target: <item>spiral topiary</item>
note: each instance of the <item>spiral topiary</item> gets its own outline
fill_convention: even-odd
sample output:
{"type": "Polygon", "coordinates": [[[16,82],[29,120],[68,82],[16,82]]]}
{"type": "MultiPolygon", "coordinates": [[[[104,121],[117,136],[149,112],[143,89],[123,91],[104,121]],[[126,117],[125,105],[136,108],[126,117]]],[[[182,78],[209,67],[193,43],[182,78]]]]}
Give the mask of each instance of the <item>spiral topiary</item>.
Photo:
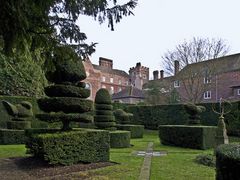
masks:
{"type": "Polygon", "coordinates": [[[112,111],[111,98],[109,92],[105,89],[102,88],[97,91],[95,99],[95,104],[96,114],[94,117],[94,124],[100,129],[116,130],[115,129],[116,124],[115,122],[115,118],[113,115],[112,111]]]}
{"type": "Polygon", "coordinates": [[[70,55],[65,55],[63,59],[61,56],[57,55],[55,57],[60,59],[54,62],[54,67],[52,71],[48,72],[47,78],[52,82],[56,84],[49,86],[45,88],[45,92],[50,98],[43,98],[38,100],[38,102],[40,109],[48,113],[45,114],[38,114],[37,117],[41,120],[49,122],[62,122],[63,125],[62,130],[70,130],[70,121],[77,122],[93,122],[93,116],[88,113],[93,110],[93,104],[91,100],[86,99],[90,94],[90,90],[85,89],[85,83],[79,81],[86,79],[86,74],[81,60],[77,59],[71,59],[73,53],[70,50],[70,55]]]}

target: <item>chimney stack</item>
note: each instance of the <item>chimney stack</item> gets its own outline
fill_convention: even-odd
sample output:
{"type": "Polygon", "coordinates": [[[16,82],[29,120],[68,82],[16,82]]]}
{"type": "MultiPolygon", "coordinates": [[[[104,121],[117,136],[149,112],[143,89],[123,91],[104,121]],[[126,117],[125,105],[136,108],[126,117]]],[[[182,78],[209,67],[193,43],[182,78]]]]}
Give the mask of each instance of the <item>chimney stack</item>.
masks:
{"type": "Polygon", "coordinates": [[[101,57],[99,59],[99,66],[105,67],[111,69],[113,68],[113,61],[110,59],[105,58],[101,57]]]}
{"type": "Polygon", "coordinates": [[[164,77],[164,71],[162,69],[160,72],[160,79],[163,79],[164,77]]]}
{"type": "Polygon", "coordinates": [[[179,71],[179,62],[180,61],[176,60],[174,62],[174,75],[176,75],[179,71]]]}
{"type": "Polygon", "coordinates": [[[154,70],[156,71],[153,71],[153,75],[155,81],[156,80],[158,79],[158,74],[159,74],[158,70],[154,70]]]}

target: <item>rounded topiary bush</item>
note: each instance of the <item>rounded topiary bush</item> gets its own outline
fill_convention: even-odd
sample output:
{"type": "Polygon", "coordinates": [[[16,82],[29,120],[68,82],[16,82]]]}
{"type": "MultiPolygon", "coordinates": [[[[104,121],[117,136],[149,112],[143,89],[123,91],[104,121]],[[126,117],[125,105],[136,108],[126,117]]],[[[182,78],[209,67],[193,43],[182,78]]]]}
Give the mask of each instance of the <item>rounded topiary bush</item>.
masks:
{"type": "Polygon", "coordinates": [[[239,179],[240,175],[240,170],[239,172],[240,166],[240,145],[238,144],[225,144],[218,146],[216,149],[216,179],[219,180],[234,180],[239,179]]]}
{"type": "Polygon", "coordinates": [[[96,94],[95,101],[96,104],[111,104],[111,97],[107,89],[101,88],[103,89],[99,89],[96,94]]]}
{"type": "Polygon", "coordinates": [[[125,148],[130,147],[130,132],[128,131],[114,131],[110,132],[110,147],[113,148],[125,148]]]}

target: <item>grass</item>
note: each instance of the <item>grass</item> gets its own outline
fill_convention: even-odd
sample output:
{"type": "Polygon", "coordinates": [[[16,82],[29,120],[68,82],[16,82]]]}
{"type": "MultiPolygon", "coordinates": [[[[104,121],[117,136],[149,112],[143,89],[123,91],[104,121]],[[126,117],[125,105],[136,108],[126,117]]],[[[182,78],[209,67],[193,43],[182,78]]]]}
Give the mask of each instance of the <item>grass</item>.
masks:
{"type": "MultiPolygon", "coordinates": [[[[145,130],[144,138],[140,139],[131,139],[132,148],[111,149],[111,153],[110,157],[111,161],[116,162],[116,165],[94,170],[83,172],[74,173],[74,177],[85,176],[89,179],[109,180],[107,179],[120,180],[134,180],[138,179],[143,161],[144,157],[139,157],[133,154],[133,152],[138,151],[146,150],[147,146],[149,142],[154,142],[154,151],[167,151],[167,156],[157,157],[152,157],[151,174],[151,180],[168,180],[172,179],[177,180],[215,180],[215,168],[201,165],[198,164],[194,161],[197,155],[202,154],[212,154],[214,149],[206,150],[196,150],[185,148],[176,147],[170,146],[165,146],[160,144],[157,131],[145,130]]],[[[26,156],[25,151],[25,145],[0,145],[0,158],[22,156],[26,156]]],[[[231,137],[229,142],[239,142],[240,139],[235,137],[231,137]]]]}

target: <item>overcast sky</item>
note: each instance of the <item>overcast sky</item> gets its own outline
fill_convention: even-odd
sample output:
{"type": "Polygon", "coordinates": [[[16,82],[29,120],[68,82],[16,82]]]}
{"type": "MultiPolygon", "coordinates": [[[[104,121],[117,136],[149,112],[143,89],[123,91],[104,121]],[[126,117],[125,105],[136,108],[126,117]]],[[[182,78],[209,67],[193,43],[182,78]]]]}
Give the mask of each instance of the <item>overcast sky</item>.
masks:
{"type": "Polygon", "coordinates": [[[174,49],[175,46],[186,40],[190,40],[194,37],[213,38],[222,38],[230,47],[230,54],[236,53],[240,53],[240,25],[239,21],[240,15],[240,0],[138,0],[138,5],[134,10],[135,16],[125,17],[120,23],[115,26],[115,31],[111,31],[107,26],[107,22],[101,25],[90,17],[80,17],[79,23],[81,30],[87,34],[88,38],[88,42],[95,42],[99,43],[96,48],[96,51],[90,58],[93,64],[98,64],[99,57],[104,57],[112,59],[114,64],[113,65],[115,69],[121,69],[128,72],[129,68],[135,66],[137,62],[141,62],[142,65],[150,68],[151,78],[153,70],[159,70],[163,69],[161,56],[168,50],[174,49]]]}

